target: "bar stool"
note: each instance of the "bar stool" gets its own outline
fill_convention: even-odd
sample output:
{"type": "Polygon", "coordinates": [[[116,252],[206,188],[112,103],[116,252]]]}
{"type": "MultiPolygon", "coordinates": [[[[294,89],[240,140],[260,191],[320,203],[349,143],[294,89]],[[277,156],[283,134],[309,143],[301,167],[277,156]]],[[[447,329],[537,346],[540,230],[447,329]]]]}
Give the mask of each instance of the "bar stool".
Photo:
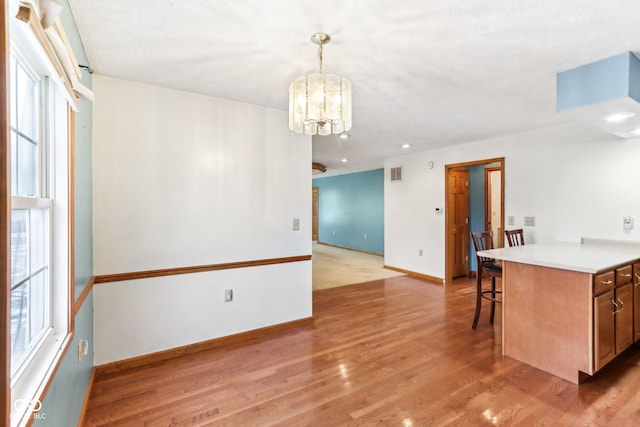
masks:
{"type": "Polygon", "coordinates": [[[504,231],[509,247],[520,246],[524,245],[523,229],[521,227],[520,229],[508,230],[504,231]]]}
{"type": "Polygon", "coordinates": [[[484,257],[477,254],[480,251],[493,249],[493,231],[483,231],[485,232],[470,233],[471,237],[476,253],[477,266],[476,281],[476,308],[473,322],[472,329],[476,328],[479,319],[481,308],[481,299],[491,300],[490,322],[493,323],[495,310],[495,302],[502,303],[501,299],[496,296],[502,293],[500,290],[496,290],[496,278],[502,278],[502,266],[500,262],[492,258],[484,257]],[[491,289],[483,289],[482,284],[482,277],[485,275],[491,278],[491,289]]]}

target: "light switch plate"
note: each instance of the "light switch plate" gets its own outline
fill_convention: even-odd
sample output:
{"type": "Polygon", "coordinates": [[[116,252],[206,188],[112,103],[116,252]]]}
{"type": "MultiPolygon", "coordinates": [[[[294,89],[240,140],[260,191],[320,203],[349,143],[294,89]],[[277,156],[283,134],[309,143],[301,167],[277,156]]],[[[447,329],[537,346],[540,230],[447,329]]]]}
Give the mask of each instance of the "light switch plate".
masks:
{"type": "Polygon", "coordinates": [[[525,216],[524,219],[524,225],[527,226],[535,226],[535,217],[531,216],[525,216]]]}

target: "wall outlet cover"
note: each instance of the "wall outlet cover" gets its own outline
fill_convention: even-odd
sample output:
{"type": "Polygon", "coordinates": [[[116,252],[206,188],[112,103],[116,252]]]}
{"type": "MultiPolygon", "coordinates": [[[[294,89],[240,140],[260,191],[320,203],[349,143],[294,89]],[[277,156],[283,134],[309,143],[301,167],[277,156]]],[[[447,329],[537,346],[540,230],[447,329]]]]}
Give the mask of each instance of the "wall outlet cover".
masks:
{"type": "Polygon", "coordinates": [[[85,339],[80,339],[78,343],[78,362],[81,362],[84,357],[88,355],[88,341],[85,339]]]}

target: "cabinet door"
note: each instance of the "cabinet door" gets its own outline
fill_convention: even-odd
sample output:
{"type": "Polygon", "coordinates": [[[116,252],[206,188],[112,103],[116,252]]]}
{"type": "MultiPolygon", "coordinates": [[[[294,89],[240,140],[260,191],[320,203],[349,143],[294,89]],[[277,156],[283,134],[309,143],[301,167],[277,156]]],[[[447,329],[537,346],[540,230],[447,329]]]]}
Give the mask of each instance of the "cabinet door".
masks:
{"type": "Polygon", "coordinates": [[[640,340],[640,263],[634,265],[634,274],[633,283],[634,287],[633,291],[634,297],[634,342],[640,340]]]}
{"type": "Polygon", "coordinates": [[[614,315],[615,307],[612,302],[614,295],[613,289],[594,298],[594,334],[595,370],[598,370],[615,357],[615,328],[614,315]]]}
{"type": "Polygon", "coordinates": [[[618,306],[616,310],[615,321],[615,338],[616,354],[620,353],[630,346],[633,342],[633,287],[631,283],[615,288],[615,299],[618,306]]]}

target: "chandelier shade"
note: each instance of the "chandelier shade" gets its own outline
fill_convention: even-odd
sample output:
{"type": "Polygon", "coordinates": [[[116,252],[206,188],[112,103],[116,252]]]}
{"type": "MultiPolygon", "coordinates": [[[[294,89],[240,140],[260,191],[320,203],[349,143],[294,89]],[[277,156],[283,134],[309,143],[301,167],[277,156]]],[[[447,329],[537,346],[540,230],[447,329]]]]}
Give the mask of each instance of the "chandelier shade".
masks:
{"type": "Polygon", "coordinates": [[[351,130],[352,124],[351,83],[346,79],[334,74],[323,74],[322,69],[322,45],[330,40],[329,35],[318,33],[312,36],[312,41],[319,45],[319,54],[320,72],[297,78],[289,87],[289,128],[298,133],[303,133],[307,135],[326,135],[342,133],[351,130]]]}

